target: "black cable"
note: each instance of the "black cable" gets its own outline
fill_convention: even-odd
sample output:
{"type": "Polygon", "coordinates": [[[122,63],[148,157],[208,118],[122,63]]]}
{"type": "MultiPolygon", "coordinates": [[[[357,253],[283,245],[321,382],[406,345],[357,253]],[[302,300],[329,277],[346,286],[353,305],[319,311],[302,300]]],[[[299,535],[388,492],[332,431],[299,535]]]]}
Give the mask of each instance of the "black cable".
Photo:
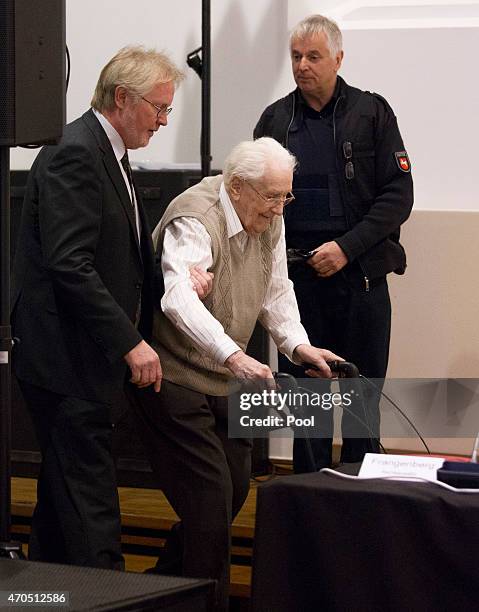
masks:
{"type": "MultiPolygon", "coordinates": [[[[377,440],[378,443],[384,454],[388,454],[385,448],[382,444],[379,438],[375,437],[373,432],[371,428],[368,423],[364,421],[354,412],[345,406],[341,405],[342,409],[356,419],[362,426],[366,428],[372,440],[377,440]]],[[[303,391],[309,393],[312,391],[303,387],[297,386],[298,391],[303,391]]],[[[363,406],[364,409],[364,400],[362,400],[363,406]]],[[[366,416],[366,409],[365,414],[366,416]]]]}
{"type": "Polygon", "coordinates": [[[70,76],[71,66],[71,62],[69,50],[67,44],[66,47],[66,52],[67,66],[66,83],[65,96],[68,91],[70,76]]]}
{"type": "Polygon", "coordinates": [[[423,437],[413,423],[409,418],[393,400],[368,378],[360,374],[359,377],[364,380],[390,402],[404,419],[405,419],[412,428],[419,438],[424,446],[428,454],[431,454],[431,452],[423,437]]]}
{"type": "MultiPolygon", "coordinates": [[[[368,378],[360,374],[356,365],[350,362],[335,360],[327,362],[327,363],[331,370],[336,372],[343,378],[362,378],[368,383],[391,403],[412,428],[419,438],[424,446],[428,454],[431,454],[430,450],[422,436],[413,423],[401,409],[383,391],[368,378]]],[[[313,364],[302,364],[312,368],[317,369],[313,364]]],[[[368,425],[361,423],[364,425],[369,429],[368,425]]],[[[357,415],[353,415],[357,418],[357,415]]],[[[367,419],[366,412],[365,415],[367,419]]]]}
{"type": "MultiPolygon", "coordinates": [[[[397,404],[381,389],[369,379],[361,374],[357,377],[365,381],[391,403],[391,404],[412,428],[424,446],[428,454],[432,454],[422,435],[411,420],[397,404]]],[[[384,455],[388,454],[380,439],[375,437],[370,427],[369,423],[364,422],[356,413],[342,405],[343,411],[345,411],[358,421],[362,426],[366,428],[372,439],[376,439],[384,455]]],[[[299,385],[294,377],[288,374],[279,372],[273,374],[275,379],[281,378],[286,379],[290,382],[295,391],[304,392],[308,394],[312,391],[299,385]]],[[[306,444],[306,449],[312,467],[316,468],[311,444],[311,440],[304,426],[302,428],[306,444]]],[[[364,409],[364,397],[362,401],[364,409]]],[[[274,471],[271,477],[275,476],[274,471]]],[[[367,416],[365,409],[365,416],[367,416]]]]}

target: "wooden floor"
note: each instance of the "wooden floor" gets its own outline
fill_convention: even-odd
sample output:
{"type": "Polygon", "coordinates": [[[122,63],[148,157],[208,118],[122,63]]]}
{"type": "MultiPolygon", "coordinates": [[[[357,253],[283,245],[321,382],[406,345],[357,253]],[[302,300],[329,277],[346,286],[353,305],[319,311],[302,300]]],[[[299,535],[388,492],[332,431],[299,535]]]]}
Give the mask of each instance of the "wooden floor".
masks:
{"type": "MultiPolygon", "coordinates": [[[[161,491],[135,488],[119,488],[119,493],[122,524],[122,547],[125,557],[127,571],[141,572],[154,565],[158,551],[164,544],[167,533],[178,518],[161,491]]],[[[252,481],[247,501],[232,525],[232,539],[231,596],[241,598],[250,597],[251,571],[251,556],[254,531],[257,485],[257,481],[252,481]]],[[[36,479],[12,477],[12,535],[23,542],[27,542],[30,529],[30,521],[36,501],[36,479]]]]}

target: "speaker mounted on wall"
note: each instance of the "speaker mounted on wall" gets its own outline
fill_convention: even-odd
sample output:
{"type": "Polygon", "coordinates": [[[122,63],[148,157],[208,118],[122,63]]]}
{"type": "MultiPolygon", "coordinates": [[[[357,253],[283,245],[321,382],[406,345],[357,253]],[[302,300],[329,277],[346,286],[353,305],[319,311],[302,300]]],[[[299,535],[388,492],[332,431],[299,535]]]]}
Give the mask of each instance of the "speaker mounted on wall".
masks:
{"type": "Polygon", "coordinates": [[[61,137],[66,117],[65,82],[65,0],[0,0],[0,146],[13,146],[29,144],[55,143],[61,137]]]}

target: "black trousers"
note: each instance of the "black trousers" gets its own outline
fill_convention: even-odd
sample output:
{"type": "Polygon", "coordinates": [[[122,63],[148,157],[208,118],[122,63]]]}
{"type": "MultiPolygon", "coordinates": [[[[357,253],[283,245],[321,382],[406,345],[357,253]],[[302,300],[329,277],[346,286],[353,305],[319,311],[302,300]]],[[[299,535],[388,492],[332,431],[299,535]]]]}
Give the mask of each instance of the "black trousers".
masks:
{"type": "Polygon", "coordinates": [[[109,405],[56,394],[19,380],[20,387],[33,421],[42,456],[42,462],[37,485],[37,501],[32,520],[29,554],[30,560],[124,570],[120,539],[121,532],[119,507],[114,464],[111,454],[112,429],[109,405]]]}
{"type": "MultiPolygon", "coordinates": [[[[389,352],[391,321],[391,306],[386,278],[375,279],[367,292],[358,266],[352,265],[326,279],[318,277],[307,263],[299,263],[288,272],[294,285],[302,322],[313,345],[331,350],[345,359],[356,364],[361,374],[369,378],[383,379],[386,375],[389,352]]],[[[341,462],[361,462],[365,452],[379,452],[379,393],[362,384],[361,407],[357,401],[350,411],[344,411],[342,421],[343,444],[341,454],[341,462]],[[355,432],[348,438],[348,431],[355,432]]],[[[316,470],[332,465],[332,437],[310,439],[316,470]]],[[[306,440],[296,437],[294,441],[293,460],[295,473],[312,471],[306,440]]],[[[279,355],[279,370],[304,378],[304,370],[294,365],[284,355],[279,355]]],[[[325,431],[331,431],[333,415],[331,411],[321,415],[325,422],[325,431]]]]}
{"type": "Polygon", "coordinates": [[[184,576],[218,579],[218,610],[228,610],[228,594],[231,539],[231,523],[243,505],[248,493],[251,470],[251,441],[239,439],[228,438],[227,419],[228,398],[205,395],[163,380],[160,394],[155,393],[152,388],[138,389],[131,387],[132,401],[140,434],[145,444],[149,459],[160,486],[182,523],[182,563],[181,572],[184,576]]]}

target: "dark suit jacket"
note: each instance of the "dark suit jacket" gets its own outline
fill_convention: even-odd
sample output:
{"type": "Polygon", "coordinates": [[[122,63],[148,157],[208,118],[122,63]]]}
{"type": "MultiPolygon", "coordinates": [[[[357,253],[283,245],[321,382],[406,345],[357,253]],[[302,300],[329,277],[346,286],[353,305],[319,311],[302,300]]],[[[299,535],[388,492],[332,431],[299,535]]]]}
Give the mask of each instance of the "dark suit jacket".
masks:
{"type": "Polygon", "coordinates": [[[94,401],[112,402],[116,397],[127,371],[123,356],[144,337],[148,340],[151,331],[152,305],[151,287],[153,256],[150,232],[142,206],[137,195],[142,228],[141,249],[138,242],[133,211],[126,186],[110,143],[98,120],[91,110],[66,127],[61,142],[55,146],[44,147],[33,164],[27,184],[13,274],[12,324],[14,336],[19,339],[13,350],[13,367],[18,378],[51,391],[94,401]],[[142,318],[138,329],[133,325],[141,296],[142,318]]]}

